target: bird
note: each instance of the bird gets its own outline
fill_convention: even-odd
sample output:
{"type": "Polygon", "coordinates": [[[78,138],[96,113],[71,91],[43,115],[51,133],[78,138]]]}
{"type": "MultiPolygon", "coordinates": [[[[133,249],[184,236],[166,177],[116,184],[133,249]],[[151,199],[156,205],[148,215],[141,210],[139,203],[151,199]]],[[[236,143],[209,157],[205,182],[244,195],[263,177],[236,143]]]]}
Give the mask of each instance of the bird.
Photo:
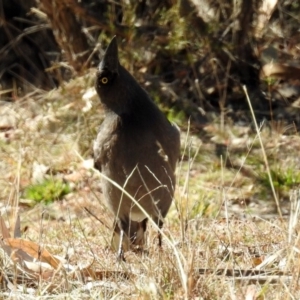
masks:
{"type": "MultiPolygon", "coordinates": [[[[117,258],[125,261],[124,254],[124,245],[143,245],[145,241],[144,236],[149,215],[160,230],[164,221],[174,197],[176,165],[180,154],[180,130],[177,125],[169,121],[165,115],[136,80],[119,62],[117,39],[115,35],[108,45],[96,72],[95,88],[98,95],[104,111],[104,117],[93,145],[94,159],[94,166],[104,175],[101,179],[102,191],[107,206],[113,213],[116,220],[113,234],[118,237],[119,243],[117,251],[117,258]],[[122,187],[122,190],[112,183],[113,182],[122,187]],[[131,197],[135,199],[139,205],[134,202],[131,197]],[[147,214],[140,209],[139,204],[147,214]],[[124,190],[131,196],[125,195],[124,190]]],[[[162,245],[161,235],[159,229],[158,238],[158,246],[162,245]]]]}

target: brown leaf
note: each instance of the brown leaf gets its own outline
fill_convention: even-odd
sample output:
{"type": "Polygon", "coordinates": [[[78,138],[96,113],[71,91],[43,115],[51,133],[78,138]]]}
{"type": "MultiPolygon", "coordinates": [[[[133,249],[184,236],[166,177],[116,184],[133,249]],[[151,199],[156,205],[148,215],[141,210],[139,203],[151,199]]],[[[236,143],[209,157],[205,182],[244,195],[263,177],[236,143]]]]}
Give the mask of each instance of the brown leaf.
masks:
{"type": "Polygon", "coordinates": [[[60,265],[60,261],[56,258],[49,252],[41,246],[31,241],[20,239],[8,238],[3,240],[5,244],[13,248],[22,250],[31,256],[42,261],[47,263],[53,267],[55,269],[57,269],[60,265]]]}
{"type": "Polygon", "coordinates": [[[42,279],[46,280],[53,277],[55,271],[53,269],[49,269],[51,268],[48,264],[42,263],[40,263],[24,261],[24,266],[26,267],[27,271],[29,271],[39,275],[42,279]]]}
{"type": "Polygon", "coordinates": [[[1,215],[0,218],[0,228],[2,236],[3,239],[10,238],[11,236],[7,227],[1,215]]]}
{"type": "Polygon", "coordinates": [[[259,265],[264,261],[265,257],[261,256],[257,257],[253,257],[252,259],[252,262],[253,266],[257,266],[259,265]]]}
{"type": "Polygon", "coordinates": [[[76,267],[75,269],[74,267],[72,272],[73,278],[80,276],[82,278],[87,279],[87,277],[91,277],[94,280],[102,280],[112,278],[120,278],[129,279],[132,275],[127,272],[121,271],[94,270],[92,267],[94,262],[91,262],[90,264],[84,267],[80,268],[76,267]]]}
{"type": "Polygon", "coordinates": [[[281,78],[286,80],[293,79],[299,79],[300,73],[300,68],[298,67],[286,65],[278,63],[268,63],[262,67],[261,74],[260,73],[261,78],[270,77],[277,78],[281,78]]]}

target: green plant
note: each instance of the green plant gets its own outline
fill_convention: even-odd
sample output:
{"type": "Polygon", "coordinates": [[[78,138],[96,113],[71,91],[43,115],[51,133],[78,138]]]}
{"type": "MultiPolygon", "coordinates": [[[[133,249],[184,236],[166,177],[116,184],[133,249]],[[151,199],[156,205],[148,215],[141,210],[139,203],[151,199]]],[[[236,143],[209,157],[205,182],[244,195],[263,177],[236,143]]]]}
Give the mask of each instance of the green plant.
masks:
{"type": "MultiPolygon", "coordinates": [[[[294,170],[290,168],[286,170],[283,170],[279,168],[275,169],[271,169],[270,171],[272,179],[272,184],[273,184],[276,191],[281,193],[286,192],[287,192],[296,185],[300,184],[300,174],[299,174],[294,170]]],[[[260,182],[266,187],[270,188],[270,182],[268,177],[267,174],[263,173],[264,174],[261,174],[260,182]]]]}
{"type": "Polygon", "coordinates": [[[186,119],[185,113],[181,110],[182,111],[176,111],[176,110],[172,108],[168,111],[167,115],[168,119],[173,122],[174,122],[178,125],[182,125],[186,119]]]}
{"type": "Polygon", "coordinates": [[[30,199],[36,202],[42,202],[46,204],[48,204],[56,200],[60,199],[65,195],[69,193],[70,193],[71,189],[68,183],[64,183],[63,181],[56,179],[46,179],[41,183],[30,185],[26,187],[23,194],[26,199],[30,199]]]}

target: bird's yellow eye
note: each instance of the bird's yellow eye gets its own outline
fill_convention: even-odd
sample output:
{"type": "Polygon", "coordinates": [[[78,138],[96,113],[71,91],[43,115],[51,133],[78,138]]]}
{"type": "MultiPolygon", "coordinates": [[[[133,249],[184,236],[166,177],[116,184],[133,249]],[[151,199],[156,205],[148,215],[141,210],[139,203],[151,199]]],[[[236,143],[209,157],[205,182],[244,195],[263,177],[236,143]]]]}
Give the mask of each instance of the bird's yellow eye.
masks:
{"type": "Polygon", "coordinates": [[[101,81],[103,84],[107,84],[108,82],[108,78],[107,77],[103,77],[101,80],[101,81]]]}

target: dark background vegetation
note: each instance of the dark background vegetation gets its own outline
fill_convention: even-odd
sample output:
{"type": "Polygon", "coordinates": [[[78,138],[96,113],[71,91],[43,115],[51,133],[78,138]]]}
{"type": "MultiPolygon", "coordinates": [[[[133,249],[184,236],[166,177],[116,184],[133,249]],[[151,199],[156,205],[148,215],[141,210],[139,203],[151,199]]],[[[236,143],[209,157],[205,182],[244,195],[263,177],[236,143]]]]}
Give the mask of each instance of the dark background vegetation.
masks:
{"type": "Polygon", "coordinates": [[[249,108],[241,85],[246,86],[258,120],[284,121],[299,127],[298,109],[299,87],[298,74],[300,36],[299,27],[300,5],[297,1],[287,0],[279,0],[274,8],[267,9],[262,13],[262,1],[256,0],[233,1],[229,0],[142,0],[138,1],[104,0],[30,0],[26,1],[10,0],[1,0],[0,9],[0,69],[1,101],[17,101],[18,97],[36,88],[48,90],[58,87],[65,81],[85,73],[88,69],[96,66],[107,44],[113,35],[117,35],[120,47],[120,58],[122,62],[146,88],[155,101],[159,101],[171,118],[178,119],[190,118],[193,129],[201,129],[205,123],[213,117],[227,118],[240,123],[251,121],[249,108]],[[275,64],[275,69],[268,70],[271,63],[275,64]]]}

